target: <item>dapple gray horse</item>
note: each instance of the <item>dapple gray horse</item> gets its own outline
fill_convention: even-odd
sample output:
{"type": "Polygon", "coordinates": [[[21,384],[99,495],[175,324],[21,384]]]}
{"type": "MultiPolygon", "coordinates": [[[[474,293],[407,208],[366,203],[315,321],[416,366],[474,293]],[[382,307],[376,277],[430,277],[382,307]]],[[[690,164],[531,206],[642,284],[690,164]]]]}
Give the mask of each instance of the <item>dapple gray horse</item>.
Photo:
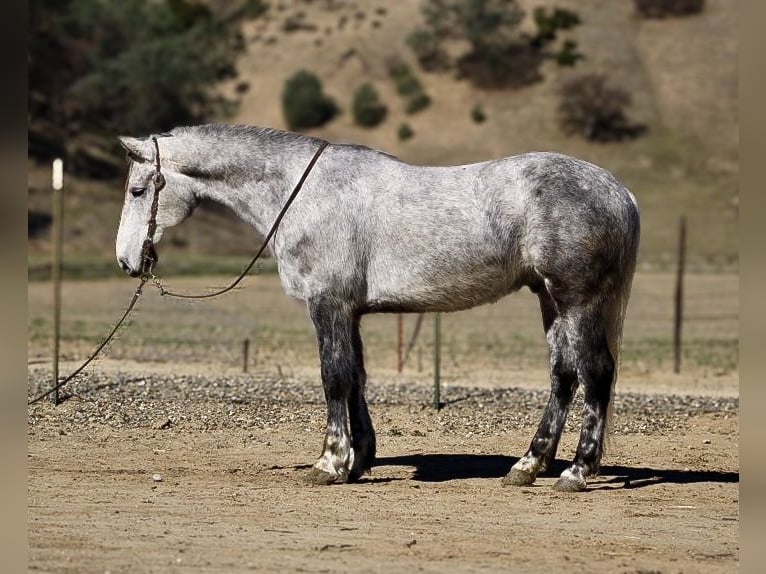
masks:
{"type": "MultiPolygon", "coordinates": [[[[570,491],[586,489],[586,478],[598,473],[616,376],[623,322],[633,276],[639,240],[639,212],[633,195],[609,173],[587,162],[554,153],[533,153],[456,167],[411,166],[390,155],[358,145],[330,145],[323,152],[270,244],[285,292],[305,302],[317,333],[328,422],[322,452],[306,479],[323,484],[356,480],[374,464],[376,449],[375,433],[367,407],[360,320],[367,313],[456,311],[491,302],[525,286],[538,295],[550,354],[551,395],[528,451],[502,480],[504,484],[529,485],[554,459],[568,410],[578,384],[585,390],[581,433],[573,463],[562,473],[555,488],[570,491]]],[[[323,140],[278,130],[244,126],[208,125],[179,128],[156,137],[166,186],[159,195],[155,244],[165,229],[184,221],[203,198],[223,204],[264,235],[323,140]]],[[[141,274],[142,252],[153,195],[155,147],[151,138],[124,138],[130,166],[116,247],[118,263],[133,277],[141,274]]]]}

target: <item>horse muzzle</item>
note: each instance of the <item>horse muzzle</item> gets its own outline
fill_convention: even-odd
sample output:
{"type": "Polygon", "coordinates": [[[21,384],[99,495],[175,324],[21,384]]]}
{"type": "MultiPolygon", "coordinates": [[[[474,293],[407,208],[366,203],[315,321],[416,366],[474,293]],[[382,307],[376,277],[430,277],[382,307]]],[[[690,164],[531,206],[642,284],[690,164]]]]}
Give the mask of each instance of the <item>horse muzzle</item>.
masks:
{"type": "Polygon", "coordinates": [[[153,244],[148,244],[142,248],[141,258],[139,266],[135,268],[130,265],[127,257],[118,257],[118,262],[121,268],[131,277],[140,277],[143,275],[151,275],[153,269],[159,259],[153,244]]]}

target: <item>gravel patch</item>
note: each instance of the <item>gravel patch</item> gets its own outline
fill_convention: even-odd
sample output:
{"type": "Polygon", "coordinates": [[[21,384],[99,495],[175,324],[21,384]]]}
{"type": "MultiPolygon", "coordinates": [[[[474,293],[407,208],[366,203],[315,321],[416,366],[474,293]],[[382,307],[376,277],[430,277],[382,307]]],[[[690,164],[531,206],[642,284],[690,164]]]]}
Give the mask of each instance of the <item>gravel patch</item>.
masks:
{"type": "MultiPolygon", "coordinates": [[[[325,414],[323,393],[317,381],[292,378],[276,379],[267,375],[213,376],[165,376],[133,373],[108,375],[96,373],[83,376],[62,391],[63,402],[55,408],[45,400],[28,407],[29,432],[33,433],[40,423],[53,423],[63,433],[106,425],[115,428],[146,428],[158,430],[180,427],[194,429],[266,429],[284,425],[294,425],[308,431],[322,431],[325,414]]],[[[427,385],[397,382],[375,381],[368,384],[367,396],[378,431],[394,435],[415,432],[443,432],[485,436],[535,426],[548,399],[548,391],[515,388],[481,389],[451,385],[442,394],[445,406],[437,413],[432,407],[432,389],[427,385]],[[410,430],[392,426],[386,414],[385,405],[407,409],[411,418],[410,430]]],[[[686,428],[695,416],[712,413],[725,418],[738,415],[739,399],[735,397],[719,397],[617,393],[612,431],[617,434],[651,434],[686,428]]],[[[43,371],[32,371],[28,377],[30,399],[49,385],[50,375],[43,371]]],[[[578,430],[582,397],[579,392],[571,411],[566,430],[578,430]]]]}

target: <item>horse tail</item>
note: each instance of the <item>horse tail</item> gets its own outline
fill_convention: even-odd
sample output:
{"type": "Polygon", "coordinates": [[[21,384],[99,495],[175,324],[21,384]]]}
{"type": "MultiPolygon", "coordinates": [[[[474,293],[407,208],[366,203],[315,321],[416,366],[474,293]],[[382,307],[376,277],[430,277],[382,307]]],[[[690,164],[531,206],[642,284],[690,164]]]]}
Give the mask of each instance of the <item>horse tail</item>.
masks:
{"type": "Polygon", "coordinates": [[[631,221],[628,232],[628,237],[623,254],[623,272],[615,288],[607,298],[604,308],[604,315],[607,345],[614,363],[609,402],[607,410],[606,428],[605,437],[608,438],[611,433],[613,413],[614,393],[619,371],[624,321],[630,296],[633,278],[635,272],[640,231],[637,204],[633,195],[628,192],[633,204],[630,209],[631,221]]]}

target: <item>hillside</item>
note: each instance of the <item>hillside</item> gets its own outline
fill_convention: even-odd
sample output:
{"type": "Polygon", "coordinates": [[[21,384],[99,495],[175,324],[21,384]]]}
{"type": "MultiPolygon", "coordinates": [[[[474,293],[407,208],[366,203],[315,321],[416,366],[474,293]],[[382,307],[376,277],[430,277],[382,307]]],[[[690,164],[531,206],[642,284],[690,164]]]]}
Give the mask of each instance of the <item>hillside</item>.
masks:
{"type": "MultiPolygon", "coordinates": [[[[248,83],[237,113],[229,122],[286,128],[279,101],[285,79],[304,67],[321,77],[325,91],[337,101],[343,113],[313,134],[338,142],[351,141],[386,150],[409,162],[424,164],[464,163],[535,150],[555,150],[581,157],[611,170],[631,188],[641,204],[643,230],[641,258],[643,266],[662,267],[673,264],[678,218],[683,213],[689,217],[689,260],[694,268],[729,268],[737,266],[738,99],[736,6],[733,1],[707,2],[703,14],[685,18],[646,21],[634,16],[633,3],[604,0],[520,1],[529,14],[536,5],[567,7],[580,13],[583,23],[571,33],[586,57],[575,70],[605,72],[612,83],[628,90],[632,97],[631,118],[648,126],[648,135],[626,143],[595,144],[562,135],[556,123],[557,89],[566,72],[551,62],[543,64],[544,81],[521,89],[479,90],[450,73],[421,73],[405,41],[407,34],[421,22],[419,0],[397,2],[328,0],[278,0],[263,17],[244,23],[243,32],[247,47],[238,64],[239,77],[221,87],[224,92],[235,95],[237,85],[248,83]],[[386,69],[391,58],[407,59],[434,102],[419,114],[407,116],[386,69]],[[372,130],[355,126],[350,111],[352,94],[366,80],[374,84],[390,111],[382,125],[372,130]],[[403,143],[397,139],[397,127],[406,120],[413,127],[415,137],[403,143]],[[487,122],[475,124],[469,114],[477,102],[486,110],[487,122]]],[[[72,199],[77,208],[68,218],[71,253],[110,253],[123,192],[119,183],[108,186],[72,181],[70,195],[98,197],[98,201],[72,199]]],[[[231,253],[250,250],[255,241],[252,232],[237,224],[221,235],[217,229],[229,218],[209,209],[170,235],[174,250],[231,253]]],[[[30,206],[43,211],[47,203],[46,172],[33,167],[30,173],[30,206]]],[[[30,242],[30,254],[43,254],[47,243],[45,236],[30,242]]]]}

